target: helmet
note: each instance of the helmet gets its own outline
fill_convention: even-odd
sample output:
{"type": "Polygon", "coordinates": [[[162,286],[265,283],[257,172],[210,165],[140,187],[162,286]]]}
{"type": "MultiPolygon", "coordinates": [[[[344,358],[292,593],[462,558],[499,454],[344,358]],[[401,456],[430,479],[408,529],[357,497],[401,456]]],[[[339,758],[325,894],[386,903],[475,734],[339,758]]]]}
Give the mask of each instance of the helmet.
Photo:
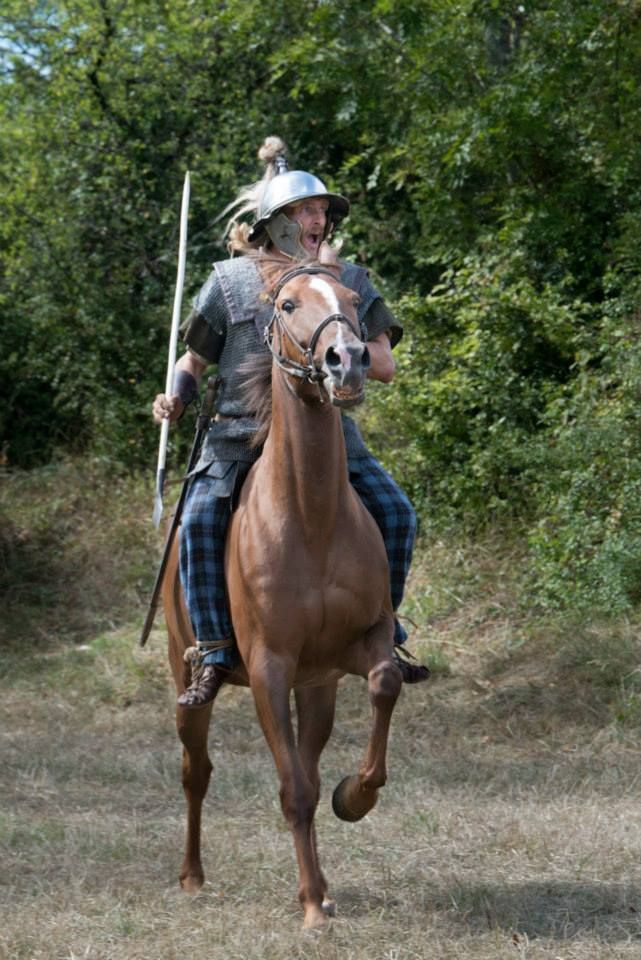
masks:
{"type": "Polygon", "coordinates": [[[250,232],[248,239],[252,241],[260,240],[265,231],[266,224],[276,213],[284,207],[308,198],[326,198],[329,204],[327,222],[336,223],[348,215],[350,206],[348,200],[341,195],[329,193],[323,181],[308,172],[296,170],[290,172],[286,169],[282,172],[277,173],[267,184],[258,208],[257,219],[250,232]]]}

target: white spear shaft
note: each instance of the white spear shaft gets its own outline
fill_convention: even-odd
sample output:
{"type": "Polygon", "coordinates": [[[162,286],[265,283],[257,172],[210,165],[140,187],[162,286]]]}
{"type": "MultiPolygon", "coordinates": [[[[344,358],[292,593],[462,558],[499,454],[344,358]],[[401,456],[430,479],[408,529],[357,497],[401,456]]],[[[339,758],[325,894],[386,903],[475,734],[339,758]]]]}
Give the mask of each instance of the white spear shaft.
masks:
{"type": "MultiPolygon", "coordinates": [[[[182,198],[180,222],[178,266],[169,347],[165,391],[166,396],[172,396],[178,334],[180,319],[186,262],[188,213],[190,193],[190,175],[188,170],[185,175],[182,198]]],[[[163,419],[161,426],[161,430],[156,481],[156,492],[152,519],[155,527],[159,526],[163,508],[163,502],[162,498],[165,475],[165,468],[169,429],[169,419],[163,419]]]]}

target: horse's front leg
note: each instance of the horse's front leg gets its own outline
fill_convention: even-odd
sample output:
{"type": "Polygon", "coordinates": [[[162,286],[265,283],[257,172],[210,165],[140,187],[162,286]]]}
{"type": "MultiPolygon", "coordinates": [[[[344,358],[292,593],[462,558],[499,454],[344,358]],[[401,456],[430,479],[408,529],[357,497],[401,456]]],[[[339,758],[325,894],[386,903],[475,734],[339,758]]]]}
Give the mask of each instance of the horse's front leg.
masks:
{"type": "MultiPolygon", "coordinates": [[[[337,688],[337,681],[326,685],[315,687],[301,687],[295,691],[298,726],[298,750],[302,766],[315,793],[315,803],[317,807],[320,793],[319,759],[332,731],[334,719],[337,688]]],[[[315,827],[312,822],[311,832],[313,851],[317,868],[323,882],[323,911],[330,916],[334,915],[336,903],[327,896],[327,884],[319,862],[315,827]]]]}
{"type": "Polygon", "coordinates": [[[392,618],[380,622],[368,632],[363,643],[358,645],[344,665],[349,672],[367,678],[373,719],[369,742],[358,774],[349,776],[339,783],[333,794],[333,808],[336,815],[343,820],[357,821],[367,814],[376,803],[379,788],[385,784],[387,775],[386,766],[387,745],[392,714],[402,687],[401,673],[391,657],[393,629],[392,618]]]}
{"type": "Polygon", "coordinates": [[[322,908],[325,884],[317,863],[313,827],[313,820],[317,799],[317,791],[302,763],[296,746],[290,711],[290,699],[295,665],[290,660],[275,657],[267,650],[254,656],[248,672],[258,715],[265,736],[272,753],[280,780],[280,798],[283,814],[293,833],[299,872],[299,898],[304,910],[304,928],[319,927],[327,921],[322,908]]]}

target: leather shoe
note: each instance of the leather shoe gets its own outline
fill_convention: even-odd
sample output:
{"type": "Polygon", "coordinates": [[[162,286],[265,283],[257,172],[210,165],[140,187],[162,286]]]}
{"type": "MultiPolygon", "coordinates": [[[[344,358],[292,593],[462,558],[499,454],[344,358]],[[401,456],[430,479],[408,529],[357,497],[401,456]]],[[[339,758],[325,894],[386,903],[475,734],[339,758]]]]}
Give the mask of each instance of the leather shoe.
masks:
{"type": "Polygon", "coordinates": [[[193,670],[191,684],[183,693],[178,696],[177,702],[180,706],[188,708],[200,708],[211,704],[215,699],[227,676],[227,671],[214,664],[207,664],[193,670]]]}
{"type": "Polygon", "coordinates": [[[403,682],[409,684],[414,684],[426,681],[430,675],[430,671],[428,667],[417,662],[413,663],[409,661],[416,661],[416,658],[402,646],[396,645],[393,653],[394,661],[399,668],[401,672],[403,682]]]}

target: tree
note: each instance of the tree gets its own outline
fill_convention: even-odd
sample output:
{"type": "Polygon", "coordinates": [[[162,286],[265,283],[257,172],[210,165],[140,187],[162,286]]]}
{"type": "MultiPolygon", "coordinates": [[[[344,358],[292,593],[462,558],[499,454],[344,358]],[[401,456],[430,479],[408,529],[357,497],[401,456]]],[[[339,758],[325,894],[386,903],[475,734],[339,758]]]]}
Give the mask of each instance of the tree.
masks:
{"type": "MultiPolygon", "coordinates": [[[[364,261],[407,325],[396,393],[377,392],[367,423],[373,441],[392,469],[401,467],[417,502],[433,514],[484,523],[506,513],[529,524],[542,579],[551,584],[572,543],[599,557],[607,518],[630,498],[641,457],[632,412],[637,401],[634,386],[641,182],[637,122],[640,94],[637,59],[641,17],[637,0],[515,3],[509,0],[228,0],[222,5],[196,0],[149,4],[106,0],[7,0],[0,15],[3,34],[0,85],[0,176],[5,200],[0,235],[0,386],[3,446],[10,464],[39,463],[60,448],[89,450],[133,466],[152,462],[155,432],[149,429],[148,403],[162,382],[175,263],[180,190],[186,167],[193,171],[187,301],[223,249],[216,217],[243,184],[261,175],[254,154],[266,134],[278,133],[289,142],[298,166],[312,170],[352,198],[354,214],[342,228],[347,255],[364,261]],[[595,489],[600,477],[611,492],[597,524],[569,522],[578,489],[595,489]],[[627,468],[617,473],[593,471],[612,456],[606,433],[625,445],[627,468]],[[557,459],[561,449],[573,466],[568,472],[557,459]],[[616,381],[614,358],[629,372],[616,381]],[[566,533],[550,535],[549,517],[566,533]]],[[[620,527],[630,557],[638,538],[627,508],[620,527]]],[[[620,597],[634,595],[633,578],[622,572],[620,597]]]]}

